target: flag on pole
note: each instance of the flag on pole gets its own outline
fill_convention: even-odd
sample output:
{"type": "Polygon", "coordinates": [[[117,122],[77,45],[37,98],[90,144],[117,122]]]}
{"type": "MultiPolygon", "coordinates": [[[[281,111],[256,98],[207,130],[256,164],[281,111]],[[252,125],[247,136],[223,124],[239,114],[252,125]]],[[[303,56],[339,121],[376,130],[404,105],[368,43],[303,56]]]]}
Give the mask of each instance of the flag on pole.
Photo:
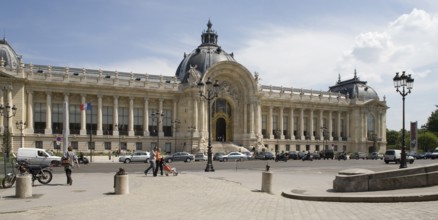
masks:
{"type": "Polygon", "coordinates": [[[80,109],[81,111],[86,110],[91,110],[92,108],[92,107],[91,103],[86,103],[84,104],[80,104],[80,109]]]}

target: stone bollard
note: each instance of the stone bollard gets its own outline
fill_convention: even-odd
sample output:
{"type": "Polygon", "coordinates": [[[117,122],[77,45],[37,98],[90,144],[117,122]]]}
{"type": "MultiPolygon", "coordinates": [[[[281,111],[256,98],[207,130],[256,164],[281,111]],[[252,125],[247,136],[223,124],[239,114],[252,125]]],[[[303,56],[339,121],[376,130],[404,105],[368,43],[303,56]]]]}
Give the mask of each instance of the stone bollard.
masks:
{"type": "Polygon", "coordinates": [[[265,170],[262,174],[262,183],[261,192],[273,193],[272,192],[272,174],[269,170],[270,166],[268,165],[266,165],[266,172],[265,170]]]}
{"type": "Polygon", "coordinates": [[[114,178],[114,182],[115,194],[119,194],[117,195],[124,194],[129,194],[129,180],[128,175],[124,170],[123,168],[119,168],[119,171],[115,174],[114,178]]]}
{"type": "Polygon", "coordinates": [[[16,197],[21,198],[25,198],[32,197],[32,183],[31,176],[29,175],[17,175],[16,180],[16,197]]]}

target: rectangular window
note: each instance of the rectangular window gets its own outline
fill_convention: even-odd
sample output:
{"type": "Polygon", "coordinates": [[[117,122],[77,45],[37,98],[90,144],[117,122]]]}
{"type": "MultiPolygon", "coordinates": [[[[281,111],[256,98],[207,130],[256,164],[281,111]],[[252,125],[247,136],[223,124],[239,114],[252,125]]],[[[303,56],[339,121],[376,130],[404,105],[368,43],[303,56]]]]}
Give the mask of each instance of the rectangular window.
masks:
{"type": "Polygon", "coordinates": [[[284,135],[290,138],[290,133],[288,131],[289,127],[288,129],[288,116],[283,116],[283,135],[284,135]]]}
{"type": "Polygon", "coordinates": [[[296,146],[296,151],[301,151],[300,145],[298,143],[296,146]]]}
{"type": "Polygon", "coordinates": [[[104,146],[105,150],[111,150],[111,142],[104,142],[104,146]]]}
{"type": "Polygon", "coordinates": [[[96,108],[90,108],[92,109],[83,110],[86,111],[86,120],[87,124],[86,126],[87,134],[89,135],[91,131],[93,135],[96,135],[97,125],[97,112],[96,108]]]}
{"type": "Polygon", "coordinates": [[[142,150],[143,149],[142,144],[142,142],[136,142],[135,146],[136,144],[136,150],[142,150]]]}
{"type": "Polygon", "coordinates": [[[128,135],[128,121],[129,115],[128,108],[126,107],[119,107],[118,110],[118,121],[119,135],[128,135]]]}
{"type": "Polygon", "coordinates": [[[78,142],[76,141],[72,141],[71,144],[72,149],[77,150],[78,150],[78,142]]]}
{"type": "Polygon", "coordinates": [[[267,138],[267,117],[266,115],[262,115],[262,132],[263,138],[267,138]]]}
{"type": "Polygon", "coordinates": [[[43,148],[43,141],[35,141],[35,147],[41,149],[43,148]]]}
{"type": "Polygon", "coordinates": [[[95,142],[87,142],[88,144],[88,149],[91,150],[95,150],[95,142]]]}
{"type": "Polygon", "coordinates": [[[63,128],[63,121],[64,121],[63,117],[64,113],[63,104],[59,103],[52,103],[52,134],[62,134],[63,128]]]}
{"type": "Polygon", "coordinates": [[[163,113],[164,117],[163,115],[162,124],[163,128],[164,136],[169,137],[173,136],[172,135],[172,117],[171,110],[164,110],[163,113]]]}
{"type": "Polygon", "coordinates": [[[275,115],[273,116],[272,117],[272,127],[273,125],[272,129],[272,133],[276,136],[277,136],[276,131],[278,128],[279,130],[278,118],[279,117],[275,115]]]}
{"type": "Polygon", "coordinates": [[[45,103],[35,103],[34,106],[34,133],[44,134],[44,131],[46,127],[46,107],[45,103]]]}
{"type": "Polygon", "coordinates": [[[286,144],[286,151],[289,152],[290,150],[290,145],[288,144],[286,144]]]}
{"type": "Polygon", "coordinates": [[[144,119],[143,112],[143,108],[134,108],[134,128],[135,136],[143,136],[144,133],[142,132],[144,131],[143,124],[144,119]]]}
{"type": "Polygon", "coordinates": [[[113,135],[114,126],[113,119],[113,107],[107,106],[103,106],[102,109],[102,126],[103,134],[106,135],[113,135]]]}
{"type": "Polygon", "coordinates": [[[74,105],[69,105],[69,123],[70,134],[80,134],[80,123],[81,125],[80,107],[79,105],[73,104],[74,105]]]}

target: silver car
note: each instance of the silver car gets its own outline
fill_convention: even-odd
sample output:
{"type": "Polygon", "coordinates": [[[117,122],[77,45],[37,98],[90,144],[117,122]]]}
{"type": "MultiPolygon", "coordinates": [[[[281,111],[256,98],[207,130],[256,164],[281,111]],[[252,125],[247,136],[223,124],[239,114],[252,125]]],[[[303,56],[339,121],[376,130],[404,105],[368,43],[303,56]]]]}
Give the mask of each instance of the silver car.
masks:
{"type": "Polygon", "coordinates": [[[127,163],[134,162],[141,162],[148,163],[150,158],[150,153],[145,151],[137,151],[129,155],[119,157],[119,162],[127,163]]]}
{"type": "Polygon", "coordinates": [[[165,160],[168,163],[170,163],[174,161],[179,161],[190,162],[194,160],[195,159],[194,155],[191,154],[187,152],[177,152],[173,154],[166,157],[165,160]]]}
{"type": "Polygon", "coordinates": [[[222,162],[225,161],[234,161],[232,160],[238,161],[242,161],[247,159],[247,155],[244,154],[239,152],[231,152],[228,154],[223,156],[220,161],[222,162]]]}

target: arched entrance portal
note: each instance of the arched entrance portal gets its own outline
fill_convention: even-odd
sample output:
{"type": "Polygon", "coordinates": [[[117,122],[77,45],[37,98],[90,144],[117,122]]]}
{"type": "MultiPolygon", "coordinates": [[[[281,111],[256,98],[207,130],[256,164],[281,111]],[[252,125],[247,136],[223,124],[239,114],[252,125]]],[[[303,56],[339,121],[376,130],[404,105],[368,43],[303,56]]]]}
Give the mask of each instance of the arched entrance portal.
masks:
{"type": "Polygon", "coordinates": [[[231,120],[231,107],[229,103],[224,99],[216,99],[212,106],[213,112],[212,118],[214,119],[212,120],[213,124],[212,126],[213,132],[212,137],[214,141],[227,142],[233,141],[232,140],[232,124],[233,124],[231,120]]]}
{"type": "Polygon", "coordinates": [[[224,118],[218,118],[216,121],[216,141],[221,141],[225,142],[227,141],[226,130],[226,122],[224,118]]]}

